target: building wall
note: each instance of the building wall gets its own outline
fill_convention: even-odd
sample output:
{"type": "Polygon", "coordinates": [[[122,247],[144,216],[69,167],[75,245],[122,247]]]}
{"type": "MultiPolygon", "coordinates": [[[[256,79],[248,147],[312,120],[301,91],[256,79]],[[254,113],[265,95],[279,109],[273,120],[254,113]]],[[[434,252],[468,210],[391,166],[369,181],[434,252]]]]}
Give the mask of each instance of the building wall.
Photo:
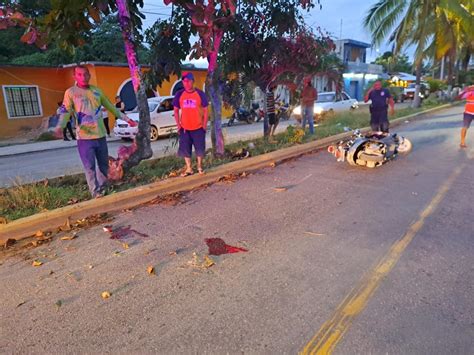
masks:
{"type": "Polygon", "coordinates": [[[72,80],[68,80],[65,75],[67,71],[58,68],[21,67],[7,66],[0,67],[0,68],[0,97],[0,138],[13,137],[23,132],[38,128],[42,125],[43,117],[48,117],[56,112],[58,102],[62,101],[65,89],[72,80]],[[23,86],[34,85],[39,87],[39,97],[41,105],[42,117],[8,118],[7,107],[4,95],[3,86],[16,85],[23,86]]]}

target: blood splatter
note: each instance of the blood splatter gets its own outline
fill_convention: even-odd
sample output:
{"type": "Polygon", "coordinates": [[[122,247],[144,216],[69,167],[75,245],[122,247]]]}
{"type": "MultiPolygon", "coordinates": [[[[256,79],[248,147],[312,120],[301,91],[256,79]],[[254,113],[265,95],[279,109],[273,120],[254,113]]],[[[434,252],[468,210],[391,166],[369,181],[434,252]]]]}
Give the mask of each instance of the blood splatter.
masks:
{"type": "Polygon", "coordinates": [[[209,255],[213,255],[217,256],[225,254],[229,254],[243,252],[247,252],[248,250],[244,248],[239,247],[231,246],[225,243],[225,241],[220,238],[206,238],[205,241],[209,249],[209,255]]]}
{"type": "Polygon", "coordinates": [[[112,230],[111,226],[107,226],[111,235],[110,239],[119,240],[121,240],[126,239],[135,235],[139,237],[146,238],[150,237],[148,235],[137,231],[131,228],[130,224],[129,226],[120,227],[113,229],[112,230]]]}

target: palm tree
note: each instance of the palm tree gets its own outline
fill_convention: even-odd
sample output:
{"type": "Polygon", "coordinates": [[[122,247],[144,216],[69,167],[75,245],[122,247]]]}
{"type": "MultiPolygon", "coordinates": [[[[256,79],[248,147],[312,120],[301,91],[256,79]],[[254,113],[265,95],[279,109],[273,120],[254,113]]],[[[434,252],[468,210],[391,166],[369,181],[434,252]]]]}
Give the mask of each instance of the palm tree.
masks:
{"type": "Polygon", "coordinates": [[[418,108],[420,104],[419,93],[423,60],[428,57],[440,58],[447,55],[450,59],[450,75],[451,81],[457,51],[461,38],[461,33],[469,33],[468,37],[472,36],[473,20],[471,0],[380,0],[370,8],[364,21],[364,26],[372,33],[372,41],[376,46],[387,39],[394,44],[394,54],[398,53],[407,46],[415,46],[415,52],[414,65],[416,69],[416,88],[414,106],[418,108]]]}

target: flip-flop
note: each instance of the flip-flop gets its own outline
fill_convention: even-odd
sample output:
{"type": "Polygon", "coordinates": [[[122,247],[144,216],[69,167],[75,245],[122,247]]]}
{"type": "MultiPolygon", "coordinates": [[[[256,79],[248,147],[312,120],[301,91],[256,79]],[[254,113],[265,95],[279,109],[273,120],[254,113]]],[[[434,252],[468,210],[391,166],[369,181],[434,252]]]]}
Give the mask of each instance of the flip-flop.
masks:
{"type": "Polygon", "coordinates": [[[194,172],[190,171],[185,171],[184,173],[180,174],[181,177],[185,177],[190,176],[194,174],[194,172]]]}
{"type": "Polygon", "coordinates": [[[465,144],[460,144],[460,148],[464,148],[463,149],[467,148],[467,145],[465,144]]]}

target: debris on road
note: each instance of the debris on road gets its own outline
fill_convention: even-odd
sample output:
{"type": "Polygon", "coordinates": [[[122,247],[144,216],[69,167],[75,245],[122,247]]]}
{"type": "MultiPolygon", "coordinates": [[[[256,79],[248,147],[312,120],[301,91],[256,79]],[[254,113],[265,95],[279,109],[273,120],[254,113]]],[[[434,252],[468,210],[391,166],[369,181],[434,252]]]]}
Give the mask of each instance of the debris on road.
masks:
{"type": "Polygon", "coordinates": [[[111,297],[111,293],[107,291],[105,291],[101,293],[101,296],[103,299],[107,299],[111,297]]]}
{"type": "Polygon", "coordinates": [[[147,269],[147,273],[151,275],[155,275],[155,270],[153,266],[148,266],[147,269]]]}
{"type": "Polygon", "coordinates": [[[205,241],[209,249],[209,255],[213,255],[217,256],[225,254],[237,253],[242,252],[247,252],[248,250],[244,248],[239,247],[231,246],[225,243],[225,241],[220,238],[207,238],[209,239],[205,239],[205,241]]]}
{"type": "Polygon", "coordinates": [[[203,269],[207,269],[215,265],[215,264],[214,260],[207,255],[206,255],[202,258],[195,252],[194,251],[192,260],[188,262],[189,265],[196,268],[203,269]]]}
{"type": "Polygon", "coordinates": [[[38,260],[34,260],[32,264],[32,266],[37,267],[42,265],[43,264],[42,262],[38,260]]]}
{"type": "Polygon", "coordinates": [[[63,241],[69,241],[77,238],[77,234],[73,233],[74,234],[64,236],[60,238],[63,241]]]}
{"type": "Polygon", "coordinates": [[[312,232],[311,231],[308,231],[304,232],[305,234],[313,236],[325,236],[325,234],[312,232]]]}

